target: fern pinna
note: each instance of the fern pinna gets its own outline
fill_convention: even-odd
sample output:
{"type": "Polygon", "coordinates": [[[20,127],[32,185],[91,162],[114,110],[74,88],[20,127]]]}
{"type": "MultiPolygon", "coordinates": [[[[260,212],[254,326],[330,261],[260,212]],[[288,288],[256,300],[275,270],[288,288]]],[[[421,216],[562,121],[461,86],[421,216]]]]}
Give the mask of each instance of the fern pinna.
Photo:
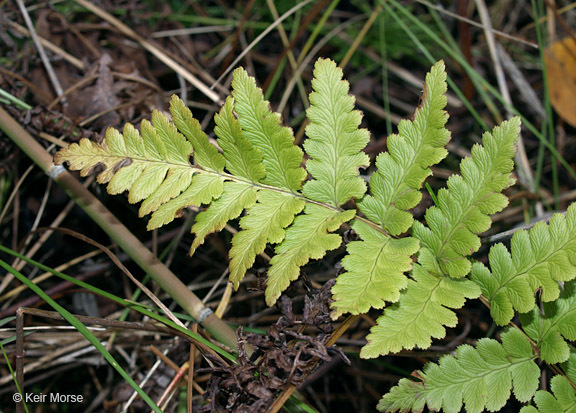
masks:
{"type": "Polygon", "coordinates": [[[356,109],[342,72],[330,59],[319,59],[315,65],[304,150],[295,145],[292,130],[281,124],[280,115],[271,111],[254,79],[239,67],[233,74],[232,93],[214,119],[218,147],[212,144],[184,103],[174,95],[170,107],[171,118],[155,110],[151,122],[142,121],[139,132],[128,123],[121,132],[110,128],[101,144],[84,139],[56,153],[55,163],[69,162],[70,168],[87,175],[97,164],[105,169],[97,176],[112,195],[127,191],[130,203],[142,202],[139,215],[151,215],[147,228],[154,229],[173,221],[183,208],[207,206],[194,219],[192,253],[203,244],[206,237],[240,216],[238,232],[233,237],[230,252],[230,280],[236,289],[267,245],[276,245],[268,272],[266,302],[272,306],[311,259],[319,259],[342,244],[338,229],[347,222],[360,239],[347,243],[342,268],[333,288],[332,318],[365,313],[372,309],[385,309],[368,336],[360,356],[368,358],[431,345],[431,340],[445,338],[447,327],[454,327],[458,320],[456,312],[467,300],[482,297],[496,323],[505,327],[517,313],[521,313],[520,323],[508,328],[498,339],[482,339],[475,346],[461,345],[455,356],[447,355],[418,374],[418,381],[403,379],[378,404],[382,411],[437,409],[457,412],[464,405],[468,411],[496,410],[503,406],[512,391],[527,412],[574,409],[575,350],[569,342],[576,339],[576,309],[574,281],[576,274],[576,206],[527,231],[518,231],[512,239],[510,251],[500,243],[490,248],[489,267],[469,259],[480,248],[479,234],[490,228],[490,215],[502,210],[508,202],[502,191],[512,185],[513,156],[520,129],[519,118],[510,119],[483,135],[482,140],[461,163],[461,175],[451,176],[425,215],[425,224],[415,220],[409,210],[421,203],[423,182],[432,173],[430,168],[446,157],[450,134],[446,129],[446,75],[442,61],[434,65],[426,78],[423,99],[412,120],[399,122],[398,133],[387,138],[388,152],[378,155],[368,185],[359,170],[369,167],[369,159],[363,150],[369,141],[369,132],[359,127],[362,116],[356,109]],[[552,393],[537,389],[540,376],[539,359],[557,365],[551,383],[552,393]]]}

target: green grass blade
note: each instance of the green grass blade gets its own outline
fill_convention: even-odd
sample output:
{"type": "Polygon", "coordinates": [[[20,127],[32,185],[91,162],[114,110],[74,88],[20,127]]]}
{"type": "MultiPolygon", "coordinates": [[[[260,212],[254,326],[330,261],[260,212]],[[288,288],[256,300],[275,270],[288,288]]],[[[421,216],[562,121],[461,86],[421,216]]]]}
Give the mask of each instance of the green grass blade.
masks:
{"type": "Polygon", "coordinates": [[[12,274],[16,278],[39,296],[55,310],[93,345],[97,350],[140,396],[146,403],[146,404],[156,412],[161,412],[161,410],[151,398],[140,387],[120,365],[116,361],[113,357],[94,335],[91,331],[86,328],[77,318],[57,303],[41,289],[12,267],[7,263],[0,259],[0,266],[12,274]]]}
{"type": "MultiPolygon", "coordinates": [[[[444,51],[453,58],[464,68],[471,79],[491,93],[498,101],[513,113],[522,118],[522,125],[538,138],[541,143],[545,146],[570,175],[574,179],[576,179],[576,173],[565,159],[561,156],[557,150],[536,128],[533,124],[529,121],[513,106],[507,103],[496,89],[471,67],[465,59],[453,50],[428,27],[409,11],[395,0],[389,0],[389,2],[380,1],[391,14],[397,15],[388,3],[389,3],[408,18],[414,25],[419,27],[424,32],[434,41],[443,48],[444,51]]],[[[416,43],[432,64],[436,59],[421,44],[413,34],[409,27],[405,26],[408,35],[412,34],[412,38],[416,43]]],[[[464,103],[477,120],[483,129],[489,129],[482,120],[477,117],[469,104],[463,99],[464,103]]],[[[451,88],[460,96],[459,89],[456,88],[454,83],[448,77],[448,82],[451,88]]]]}
{"type": "MultiPolygon", "coordinates": [[[[142,305],[128,301],[91,285],[62,273],[24,256],[10,249],[0,245],[0,251],[5,252],[11,255],[27,262],[43,270],[51,273],[63,279],[81,287],[89,290],[123,306],[135,310],[180,332],[203,344],[212,349],[227,359],[234,362],[236,358],[212,343],[201,336],[190,331],[176,324],[172,321],[153,312],[148,310],[142,305]]],[[[37,290],[39,287],[32,283],[37,290]]],[[[28,279],[26,285],[31,282],[28,279]]]]}
{"type": "Polygon", "coordinates": [[[0,350],[4,356],[7,365],[14,382],[18,393],[20,395],[23,406],[26,412],[27,413],[29,412],[28,408],[25,401],[25,398],[19,385],[18,381],[15,376],[13,369],[7,354],[4,348],[4,346],[3,342],[0,342],[0,350]]]}

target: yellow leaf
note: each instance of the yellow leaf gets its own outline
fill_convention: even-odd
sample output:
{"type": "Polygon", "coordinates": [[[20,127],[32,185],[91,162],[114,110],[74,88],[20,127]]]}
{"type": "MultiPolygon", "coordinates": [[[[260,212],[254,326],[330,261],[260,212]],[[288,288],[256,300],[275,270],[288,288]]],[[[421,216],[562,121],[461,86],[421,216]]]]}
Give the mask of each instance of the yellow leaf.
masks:
{"type": "Polygon", "coordinates": [[[551,45],[545,52],[545,61],[550,98],[551,103],[559,116],[572,126],[576,127],[576,40],[572,37],[568,37],[551,45]]]}

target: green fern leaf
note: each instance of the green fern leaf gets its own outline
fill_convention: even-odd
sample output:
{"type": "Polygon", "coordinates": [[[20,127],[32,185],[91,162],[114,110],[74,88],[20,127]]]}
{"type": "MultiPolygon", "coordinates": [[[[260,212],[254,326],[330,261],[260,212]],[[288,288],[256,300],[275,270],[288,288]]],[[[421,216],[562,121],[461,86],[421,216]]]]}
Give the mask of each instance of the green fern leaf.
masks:
{"type": "Polygon", "coordinates": [[[303,199],[294,197],[283,193],[270,191],[259,191],[258,196],[258,203],[248,210],[247,215],[240,220],[240,225],[243,230],[237,233],[233,238],[230,253],[230,280],[236,289],[248,269],[253,265],[256,256],[264,251],[267,243],[276,244],[282,242],[285,236],[285,228],[293,222],[294,218],[304,207],[305,203],[303,199]]]}
{"type": "Polygon", "coordinates": [[[190,185],[182,194],[160,206],[157,210],[153,212],[147,226],[148,231],[158,228],[171,222],[176,218],[181,216],[181,209],[188,207],[198,207],[203,204],[207,204],[221,196],[224,189],[224,178],[219,175],[214,175],[202,173],[194,176],[190,185]]]}
{"type": "Polygon", "coordinates": [[[552,393],[542,390],[537,391],[534,400],[539,409],[532,408],[534,412],[549,413],[563,412],[570,413],[576,413],[576,393],[574,385],[576,384],[576,349],[572,346],[568,360],[561,365],[566,376],[556,375],[551,379],[550,386],[552,393]]]}
{"type": "Polygon", "coordinates": [[[542,413],[576,413],[576,393],[572,383],[565,377],[557,375],[551,379],[550,386],[552,393],[543,390],[537,391],[534,400],[538,408],[538,411],[542,413]]]}
{"type": "Polygon", "coordinates": [[[227,222],[238,217],[244,209],[252,207],[256,203],[257,189],[250,184],[238,182],[224,182],[224,189],[221,197],[211,203],[207,209],[198,214],[196,221],[192,228],[192,231],[196,236],[189,251],[192,256],[199,245],[203,244],[206,236],[213,232],[217,232],[223,229],[227,222]]]}
{"type": "Polygon", "coordinates": [[[474,263],[470,278],[481,286],[483,295],[490,301],[491,313],[493,320],[500,325],[506,325],[514,316],[514,310],[524,314],[533,309],[536,303],[534,294],[536,290],[541,290],[541,298],[545,303],[557,299],[560,293],[558,281],[567,281],[576,277],[576,220],[576,204],[572,204],[568,209],[566,215],[556,214],[550,219],[549,224],[538,223],[529,231],[517,231],[511,241],[511,255],[502,244],[494,245],[489,254],[491,272],[482,264],[474,263]]]}
{"type": "Polygon", "coordinates": [[[557,375],[552,378],[550,382],[550,388],[552,393],[542,390],[537,391],[534,400],[539,409],[532,408],[534,412],[549,413],[563,412],[568,413],[576,413],[576,393],[575,389],[576,379],[576,348],[570,347],[570,355],[567,361],[561,364],[562,369],[565,375],[557,375]]]}
{"type": "Polygon", "coordinates": [[[335,231],[344,223],[352,219],[355,214],[355,210],[341,211],[326,208],[313,204],[307,204],[304,211],[304,215],[298,215],[287,231],[285,240],[276,247],[276,255],[271,259],[266,291],[266,301],[269,306],[273,305],[290,283],[298,278],[301,266],[305,265],[310,259],[318,259],[323,257],[327,251],[337,249],[341,243],[340,235],[328,233],[335,231]]]}
{"type": "Polygon", "coordinates": [[[552,393],[539,389],[534,397],[538,410],[532,406],[532,410],[526,413],[538,412],[545,413],[576,413],[576,391],[574,391],[574,385],[576,382],[576,350],[571,346],[570,358],[566,362],[562,363],[562,368],[567,376],[562,376],[558,375],[553,377],[550,381],[550,389],[552,393]]]}
{"type": "Polygon", "coordinates": [[[532,312],[521,315],[521,320],[524,331],[535,341],[541,353],[541,358],[549,364],[557,363],[566,361],[570,355],[570,347],[566,341],[576,340],[576,281],[565,282],[560,298],[552,302],[543,304],[544,315],[536,307],[532,312]]]}
{"type": "Polygon", "coordinates": [[[369,157],[362,151],[369,141],[369,132],[365,129],[358,129],[362,116],[360,111],[353,110],[355,98],[348,94],[349,86],[347,81],[342,80],[343,72],[332,60],[320,59],[315,64],[312,85],[314,92],[310,94],[310,106],[306,112],[310,123],[305,130],[308,138],[303,145],[310,158],[306,163],[307,170],[314,179],[307,181],[304,186],[303,193],[308,198],[334,206],[340,206],[352,198],[361,198],[366,191],[365,181],[359,174],[358,169],[369,165],[369,157]]]}
{"type": "MultiPolygon", "coordinates": [[[[369,159],[362,151],[370,139],[367,130],[357,128],[361,121],[361,112],[354,110],[354,98],[348,94],[350,84],[342,79],[343,74],[333,61],[326,59],[319,59],[315,65],[312,84],[314,91],[310,96],[311,107],[306,111],[311,123],[306,129],[308,137],[304,145],[307,154],[311,157],[306,164],[308,171],[313,178],[305,183],[302,192],[310,200],[339,207],[350,199],[362,197],[366,190],[366,184],[359,174],[358,168],[368,165],[369,159]]],[[[272,305],[293,280],[298,279],[300,267],[306,264],[309,260],[322,258],[328,250],[336,249],[341,243],[341,235],[329,234],[354,217],[355,210],[342,211],[338,209],[330,209],[309,203],[304,210],[304,215],[297,216],[293,224],[286,231],[286,239],[276,247],[277,255],[272,258],[266,293],[267,305],[272,305]]]]}
{"type": "Polygon", "coordinates": [[[384,314],[377,319],[377,325],[372,328],[367,338],[368,344],[363,347],[360,354],[362,358],[373,358],[391,353],[395,353],[403,349],[411,349],[415,347],[428,348],[431,344],[431,337],[438,338],[443,338],[446,333],[444,326],[454,327],[457,323],[457,316],[451,309],[457,309],[463,306],[467,298],[477,298],[480,294],[480,288],[470,280],[464,279],[456,279],[435,275],[419,264],[414,264],[412,272],[413,280],[409,280],[407,288],[400,297],[399,302],[385,309],[384,314]]]}
{"type": "Polygon", "coordinates": [[[263,155],[262,161],[266,168],[266,176],[263,183],[277,187],[284,188],[294,192],[300,190],[302,181],[306,178],[306,171],[300,166],[302,161],[302,151],[299,147],[294,145],[294,140],[291,128],[281,126],[281,118],[279,114],[270,110],[269,102],[264,100],[261,89],[257,88],[254,78],[250,77],[244,69],[239,68],[234,71],[232,84],[233,90],[232,94],[235,100],[234,110],[238,115],[238,120],[242,128],[244,135],[263,155]]]}
{"type": "Polygon", "coordinates": [[[348,271],[339,275],[336,283],[332,289],[333,299],[332,307],[334,310],[331,316],[334,320],[344,313],[358,314],[365,313],[371,308],[383,308],[386,301],[395,302],[399,299],[401,290],[407,286],[408,280],[403,273],[412,269],[412,261],[411,256],[419,250],[419,244],[416,239],[409,237],[398,239],[392,238],[361,221],[353,220],[352,227],[363,240],[348,243],[347,248],[348,255],[342,260],[342,265],[348,271]]]}
{"type": "MultiPolygon", "coordinates": [[[[160,142],[164,145],[157,144],[158,148],[165,147],[165,151],[160,156],[161,160],[170,160],[171,165],[157,166],[157,174],[143,173],[130,189],[129,196],[129,201],[134,203],[144,200],[138,213],[142,217],[158,209],[160,205],[179,195],[182,191],[189,187],[195,171],[190,168],[188,156],[192,151],[192,147],[189,142],[185,140],[165,115],[158,111],[154,111],[152,116],[153,128],[148,122],[143,122],[141,127],[145,142],[147,133],[154,137],[148,141],[160,142]],[[138,191],[139,195],[134,195],[137,191],[139,181],[144,182],[141,189],[156,188],[153,192],[138,191]],[[145,176],[154,181],[153,185],[148,184],[145,176]],[[172,166],[175,161],[179,163],[179,167],[172,166]]],[[[109,187],[113,186],[116,181],[120,180],[123,175],[120,170],[111,180],[109,187]]],[[[111,194],[115,193],[113,189],[109,188],[111,194]]],[[[122,168],[125,170],[130,168],[122,168]]]]}
{"type": "Polygon", "coordinates": [[[421,412],[426,405],[432,410],[436,411],[442,409],[446,412],[460,412],[463,402],[468,413],[480,412],[484,410],[496,411],[503,407],[510,396],[511,387],[515,396],[520,402],[527,402],[532,398],[539,386],[540,370],[535,361],[536,357],[533,353],[530,343],[522,333],[516,329],[509,329],[501,335],[502,344],[495,340],[484,338],[479,340],[476,348],[469,345],[458,346],[456,357],[448,355],[441,357],[438,364],[428,363],[420,374],[423,382],[415,382],[405,378],[387,394],[382,398],[378,406],[379,410],[388,412],[403,411],[412,411],[421,412]]]}
{"type": "Polygon", "coordinates": [[[202,130],[199,121],[193,117],[191,112],[186,106],[183,101],[175,95],[171,95],[170,110],[172,115],[172,119],[178,129],[188,140],[194,148],[194,158],[196,163],[204,168],[204,169],[219,173],[223,172],[226,162],[223,156],[219,153],[217,148],[209,142],[208,138],[202,130]]]}
{"type": "Polygon", "coordinates": [[[241,126],[234,116],[233,111],[234,99],[228,96],[224,105],[221,109],[219,113],[215,115],[215,133],[218,137],[218,143],[222,150],[226,159],[226,169],[233,175],[244,178],[249,181],[255,183],[260,182],[266,174],[266,170],[263,161],[262,152],[253,146],[251,142],[245,137],[241,126]]]}
{"type": "Polygon", "coordinates": [[[142,137],[132,125],[128,124],[124,127],[124,135],[112,128],[108,129],[105,139],[99,144],[83,139],[77,144],[73,144],[57,153],[54,162],[61,163],[67,160],[71,169],[80,170],[84,177],[97,165],[103,166],[105,170],[98,175],[98,183],[108,183],[108,193],[115,194],[128,190],[128,201],[134,203],[144,200],[138,215],[143,216],[158,209],[161,205],[176,197],[189,187],[195,173],[203,172],[201,168],[190,165],[188,158],[192,155],[193,149],[191,144],[184,138],[161,112],[155,111],[152,118],[153,124],[145,120],[141,123],[142,137]]]}
{"type": "Polygon", "coordinates": [[[357,206],[371,220],[381,226],[393,235],[404,233],[410,228],[413,222],[412,214],[406,211],[417,205],[421,199],[420,189],[424,181],[431,173],[430,166],[439,163],[448,154],[444,147],[450,139],[450,133],[444,127],[449,117],[444,110],[447,100],[445,95],[447,88],[444,62],[440,61],[434,65],[426,77],[421,106],[416,110],[413,121],[403,120],[398,125],[399,133],[388,137],[387,143],[389,152],[380,154],[376,161],[377,171],[371,176],[370,185],[372,196],[365,196],[357,206]]]}
{"type": "Polygon", "coordinates": [[[421,240],[423,249],[431,250],[440,264],[442,272],[452,277],[462,277],[468,274],[471,268],[471,263],[466,257],[477,251],[480,246],[480,239],[476,234],[486,231],[491,225],[490,215],[502,210],[507,204],[507,198],[500,192],[514,183],[510,173],[513,167],[513,158],[520,129],[520,118],[514,118],[493,129],[492,133],[485,133],[482,140],[483,146],[475,145],[472,149],[472,156],[461,161],[461,176],[451,176],[447,183],[448,189],[441,189],[438,194],[438,205],[428,209],[425,217],[429,228],[416,221],[413,226],[413,236],[421,240]]]}

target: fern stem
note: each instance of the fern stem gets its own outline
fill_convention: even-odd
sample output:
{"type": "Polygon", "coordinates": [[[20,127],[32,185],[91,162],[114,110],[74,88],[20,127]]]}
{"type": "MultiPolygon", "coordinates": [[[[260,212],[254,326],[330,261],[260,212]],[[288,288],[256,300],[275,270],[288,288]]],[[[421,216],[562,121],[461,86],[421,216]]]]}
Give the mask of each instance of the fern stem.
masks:
{"type": "Polygon", "coordinates": [[[186,285],[147,249],[105,206],[72,175],[64,170],[55,174],[51,155],[17,122],[5,111],[0,107],[0,128],[46,173],[56,175],[54,179],[68,194],[110,237],[121,249],[125,252],[147,273],[156,281],[161,288],[189,314],[196,320],[201,320],[201,324],[216,340],[233,349],[237,349],[237,339],[234,331],[225,323],[210,311],[195,294],[188,289],[186,285]],[[209,314],[206,318],[203,314],[209,314]]]}
{"type": "MultiPolygon", "coordinates": [[[[221,173],[210,170],[201,170],[201,173],[209,173],[224,177],[227,180],[249,184],[258,189],[263,189],[269,191],[276,192],[299,198],[308,203],[317,205],[324,208],[340,212],[346,211],[345,209],[332,205],[313,200],[301,194],[274,186],[264,184],[251,181],[225,172],[221,173]]],[[[390,236],[390,233],[388,232],[376,223],[362,216],[356,215],[354,219],[364,222],[365,224],[386,235],[390,236]]]]}

